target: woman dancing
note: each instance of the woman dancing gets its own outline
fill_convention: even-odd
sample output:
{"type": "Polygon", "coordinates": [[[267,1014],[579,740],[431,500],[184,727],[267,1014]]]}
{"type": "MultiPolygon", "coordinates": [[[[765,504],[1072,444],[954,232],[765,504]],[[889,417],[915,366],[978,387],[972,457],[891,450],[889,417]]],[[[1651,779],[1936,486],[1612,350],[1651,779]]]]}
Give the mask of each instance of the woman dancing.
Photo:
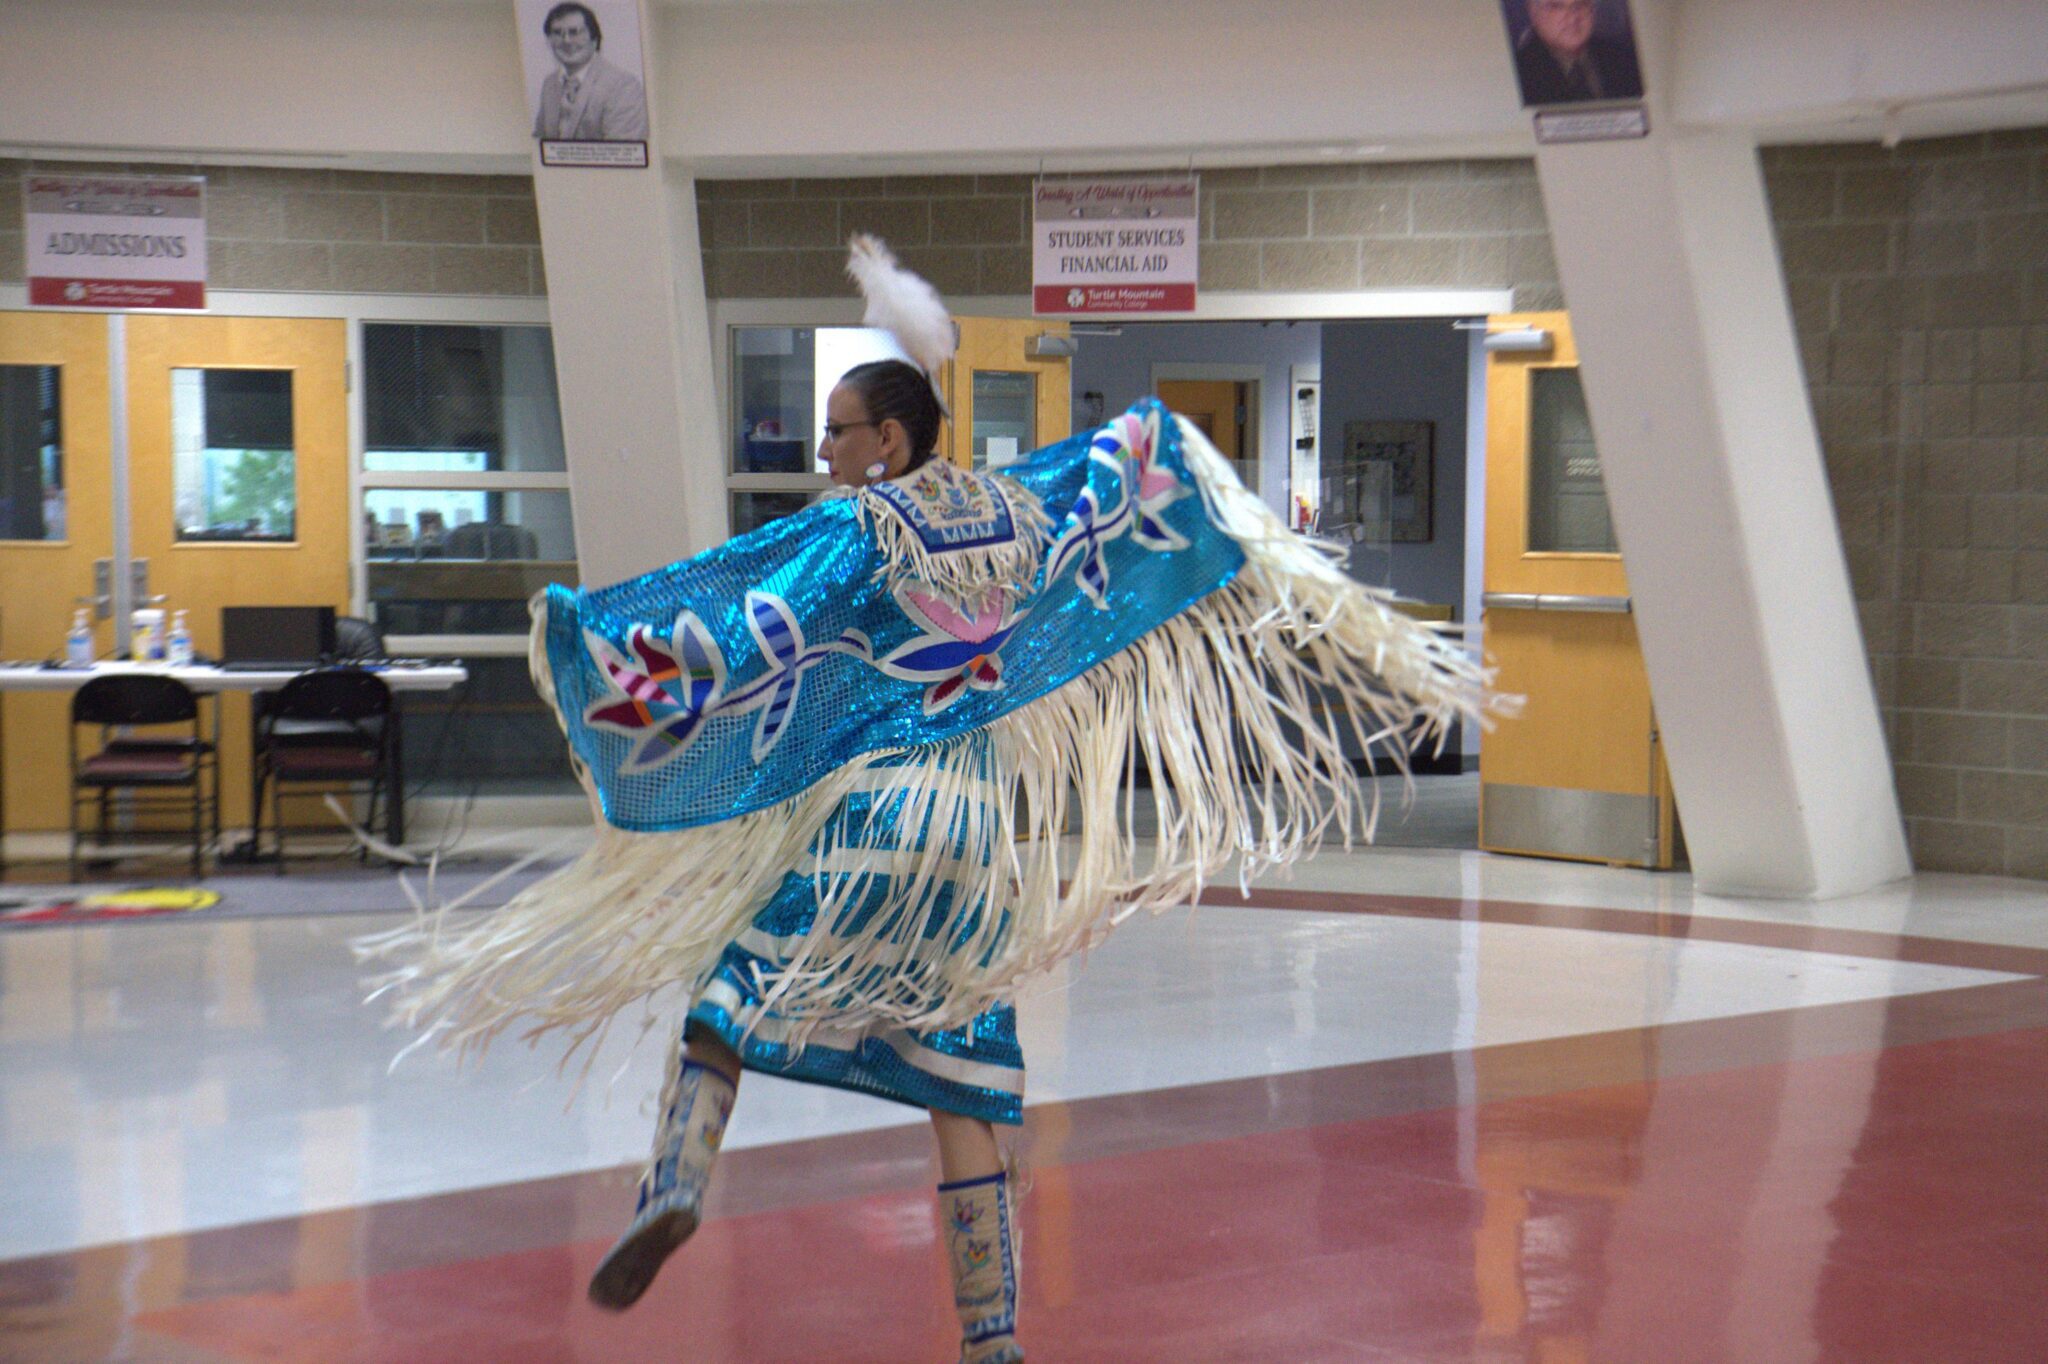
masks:
{"type": "Polygon", "coordinates": [[[658,1130],[631,1225],[592,1278],[590,1297],[609,1309],[630,1306],[698,1223],[705,1189],[744,1069],[852,1089],[928,1109],[938,1143],[940,1219],[953,1270],[964,1364],[1017,1362],[1016,1219],[993,1124],[1020,1122],[1024,1075],[1012,1001],[1022,983],[1096,941],[1130,913],[1188,903],[1233,863],[1241,878],[1293,861],[1328,837],[1369,838],[1376,803],[1347,754],[1441,736],[1450,720],[1503,708],[1459,640],[1394,611],[1388,596],[1351,581],[1326,550],[1290,533],[1196,430],[1152,402],[991,474],[936,458],[944,412],[935,387],[955,337],[942,302],[873,240],[856,238],[850,268],[869,301],[867,322],[893,331],[911,358],[856,367],[829,394],[821,446],[837,495],[685,562],[600,590],[551,589],[534,603],[536,683],[556,708],[601,820],[593,851],[463,932],[432,921],[383,936],[371,950],[405,962],[391,977],[403,1019],[478,1046],[514,1023],[591,1044],[626,1006],[680,996],[689,1002],[665,1075],[658,1130]],[[1142,762],[1158,833],[1135,840],[1142,762]]]}

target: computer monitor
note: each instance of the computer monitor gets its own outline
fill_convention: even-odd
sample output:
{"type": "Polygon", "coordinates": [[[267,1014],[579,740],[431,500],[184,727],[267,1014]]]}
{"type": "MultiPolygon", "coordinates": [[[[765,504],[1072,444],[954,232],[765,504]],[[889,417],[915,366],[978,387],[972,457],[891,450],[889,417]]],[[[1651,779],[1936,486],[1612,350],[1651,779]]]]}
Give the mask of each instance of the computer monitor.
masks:
{"type": "Polygon", "coordinates": [[[336,651],[336,609],[330,606],[223,606],[221,665],[244,668],[265,666],[311,668],[331,659],[336,651]]]}

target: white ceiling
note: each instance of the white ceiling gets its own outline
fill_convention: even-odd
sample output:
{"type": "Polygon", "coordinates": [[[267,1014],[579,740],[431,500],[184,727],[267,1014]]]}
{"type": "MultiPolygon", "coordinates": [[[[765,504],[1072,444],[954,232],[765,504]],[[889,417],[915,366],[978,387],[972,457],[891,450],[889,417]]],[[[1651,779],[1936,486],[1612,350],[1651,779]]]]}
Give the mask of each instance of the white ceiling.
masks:
{"type": "MultiPolygon", "coordinates": [[[[1532,150],[1527,118],[1517,108],[1494,0],[771,0],[654,0],[659,112],[695,174],[732,177],[1107,170],[1521,155],[1532,150]]],[[[0,156],[519,173],[529,169],[510,0],[0,0],[17,23],[0,47],[0,156]]],[[[1665,58],[1661,123],[1747,129],[1766,142],[1911,139],[2048,124],[2048,0],[1632,0],[1649,63],[1665,58]]]]}

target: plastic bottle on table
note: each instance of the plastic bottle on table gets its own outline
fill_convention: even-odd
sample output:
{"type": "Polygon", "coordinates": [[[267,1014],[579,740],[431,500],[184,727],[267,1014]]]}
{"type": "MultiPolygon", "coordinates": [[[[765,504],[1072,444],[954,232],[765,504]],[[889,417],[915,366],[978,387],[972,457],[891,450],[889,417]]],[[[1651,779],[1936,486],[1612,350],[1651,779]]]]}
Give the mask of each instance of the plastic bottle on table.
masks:
{"type": "Polygon", "coordinates": [[[75,613],[73,622],[66,638],[66,662],[76,665],[91,665],[95,655],[92,627],[89,623],[86,609],[80,607],[75,613]]]}
{"type": "Polygon", "coordinates": [[[186,620],[187,612],[181,609],[174,612],[172,624],[168,636],[166,658],[172,667],[190,666],[193,659],[192,637],[186,620]]]}

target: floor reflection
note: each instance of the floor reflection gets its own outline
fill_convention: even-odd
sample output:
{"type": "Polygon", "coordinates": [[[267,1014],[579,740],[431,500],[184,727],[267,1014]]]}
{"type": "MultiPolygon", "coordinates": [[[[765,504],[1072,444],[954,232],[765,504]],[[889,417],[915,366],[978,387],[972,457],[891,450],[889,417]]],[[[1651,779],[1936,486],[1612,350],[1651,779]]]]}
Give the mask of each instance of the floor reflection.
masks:
{"type": "MultiPolygon", "coordinates": [[[[1063,1361],[1836,1361],[2048,1359],[2048,1085],[2048,956],[2022,930],[2015,945],[1671,910],[1306,890],[1288,912],[1224,909],[1144,928],[1041,1000],[1028,1025],[1046,1100],[1029,1110],[1025,1321],[1035,1357],[1063,1361]]],[[[345,991],[307,988],[306,963],[340,939],[333,926],[240,924],[208,934],[154,929],[0,935],[0,1161],[7,1223],[111,1229],[115,1243],[0,1259],[0,1359],[67,1361],[652,1359],[890,1361],[949,1357],[947,1311],[931,1221],[929,1133],[864,1109],[846,1124],[792,1107],[722,1161],[712,1220],[643,1311],[610,1319],[586,1307],[581,1285],[631,1200],[618,1160],[578,1168],[595,1141],[645,1138],[635,1105],[562,1113],[564,1089],[537,1087],[531,1056],[452,1091],[444,1071],[382,1076],[390,1042],[345,991]],[[510,1164],[551,1142],[540,1165],[510,1164]]],[[[1911,901],[1919,930],[1940,927],[1925,901],[1911,901]]]]}

